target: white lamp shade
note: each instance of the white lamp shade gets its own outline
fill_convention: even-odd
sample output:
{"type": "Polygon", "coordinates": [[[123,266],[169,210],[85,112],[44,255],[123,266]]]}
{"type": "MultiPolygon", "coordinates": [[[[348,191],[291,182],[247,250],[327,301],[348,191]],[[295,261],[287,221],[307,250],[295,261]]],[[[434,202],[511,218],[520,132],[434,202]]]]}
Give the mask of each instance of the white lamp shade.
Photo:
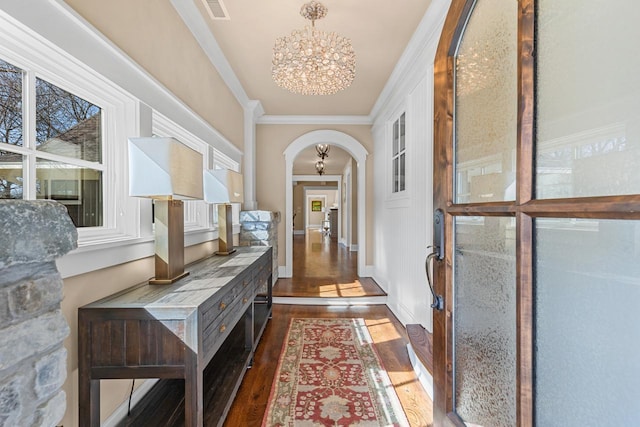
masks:
{"type": "Polygon", "coordinates": [[[241,173],[226,169],[217,169],[215,170],[208,170],[204,171],[204,200],[208,203],[243,203],[243,179],[241,173]]]}
{"type": "Polygon", "coordinates": [[[129,195],[137,197],[144,197],[160,199],[203,199],[203,176],[202,172],[203,156],[199,153],[173,138],[169,137],[140,137],[136,138],[129,138],[129,195]]]}

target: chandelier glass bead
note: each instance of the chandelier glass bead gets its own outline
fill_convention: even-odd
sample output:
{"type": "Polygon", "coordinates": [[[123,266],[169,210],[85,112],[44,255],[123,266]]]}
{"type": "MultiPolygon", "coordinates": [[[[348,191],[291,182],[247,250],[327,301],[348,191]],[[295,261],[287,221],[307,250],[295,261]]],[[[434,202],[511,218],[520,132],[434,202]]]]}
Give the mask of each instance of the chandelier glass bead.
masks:
{"type": "Polygon", "coordinates": [[[300,30],[295,30],[288,36],[281,37],[276,40],[273,50],[272,67],[272,76],[277,85],[294,93],[305,95],[329,95],[334,94],[349,87],[355,78],[355,53],[350,40],[333,32],[326,32],[315,28],[315,20],[326,16],[327,9],[320,3],[313,1],[302,6],[300,14],[306,18],[312,20],[312,25],[300,30]]]}

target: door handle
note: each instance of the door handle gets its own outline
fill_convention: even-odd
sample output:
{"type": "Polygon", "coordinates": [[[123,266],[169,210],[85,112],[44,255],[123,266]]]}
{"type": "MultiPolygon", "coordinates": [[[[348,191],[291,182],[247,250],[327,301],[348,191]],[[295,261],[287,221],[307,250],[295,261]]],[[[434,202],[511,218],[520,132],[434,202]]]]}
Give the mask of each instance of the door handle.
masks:
{"type": "Polygon", "coordinates": [[[444,244],[444,212],[440,209],[436,209],[434,213],[433,224],[433,237],[434,241],[433,248],[433,252],[428,255],[425,261],[425,267],[428,284],[433,298],[433,303],[429,306],[441,312],[444,308],[444,300],[442,296],[435,293],[432,282],[431,273],[431,265],[433,260],[437,260],[440,261],[444,259],[444,253],[445,249],[444,244]]]}
{"type": "Polygon", "coordinates": [[[444,259],[444,233],[444,212],[440,209],[436,209],[434,213],[433,225],[434,243],[433,247],[439,261],[444,259]]]}

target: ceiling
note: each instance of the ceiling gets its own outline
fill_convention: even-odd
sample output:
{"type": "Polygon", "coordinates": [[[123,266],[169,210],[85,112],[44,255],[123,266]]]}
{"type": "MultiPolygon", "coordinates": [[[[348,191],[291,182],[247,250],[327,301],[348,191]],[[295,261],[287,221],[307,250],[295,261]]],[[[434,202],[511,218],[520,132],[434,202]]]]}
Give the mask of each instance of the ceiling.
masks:
{"type": "MultiPolygon", "coordinates": [[[[242,97],[260,102],[266,116],[276,117],[287,116],[337,117],[344,116],[368,118],[396,65],[430,5],[432,0],[403,0],[399,2],[386,0],[320,0],[328,9],[328,16],[315,22],[317,28],[328,32],[333,31],[351,40],[356,56],[356,76],[350,87],[334,95],[310,96],[294,94],[276,85],[271,76],[272,50],[276,39],[290,34],[295,29],[303,29],[310,22],[300,15],[300,9],[308,0],[188,0],[184,1],[172,0],[174,6],[184,13],[189,2],[193,2],[194,11],[201,19],[185,19],[197,38],[208,32],[214,37],[218,55],[223,55],[230,68],[221,71],[222,75],[233,74],[232,85],[241,86],[242,97]],[[225,19],[212,19],[207,3],[217,3],[212,11],[227,15],[225,19]],[[199,21],[205,23],[196,30],[194,23],[199,21]]],[[[294,163],[294,174],[316,174],[314,164],[318,159],[312,146],[298,155],[294,163]]],[[[326,174],[341,174],[351,156],[347,152],[334,146],[326,163],[326,174]]]]}

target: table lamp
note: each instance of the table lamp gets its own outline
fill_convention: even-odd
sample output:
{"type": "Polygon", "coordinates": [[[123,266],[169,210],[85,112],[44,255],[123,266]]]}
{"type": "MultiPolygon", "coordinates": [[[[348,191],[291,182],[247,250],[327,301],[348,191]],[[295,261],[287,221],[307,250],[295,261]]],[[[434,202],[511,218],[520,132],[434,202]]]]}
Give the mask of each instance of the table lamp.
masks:
{"type": "Polygon", "coordinates": [[[231,202],[243,203],[243,181],[241,173],[226,169],[217,169],[204,171],[204,202],[217,204],[218,220],[219,248],[217,255],[228,255],[236,251],[233,245],[232,212],[232,207],[231,202]]]}
{"type": "Polygon", "coordinates": [[[152,284],[170,284],[189,274],[184,269],[184,212],[182,200],[203,199],[203,158],[201,154],[171,137],[139,137],[129,139],[129,192],[130,196],[154,199],[155,241],[155,277],[148,282],[152,284]]]}

